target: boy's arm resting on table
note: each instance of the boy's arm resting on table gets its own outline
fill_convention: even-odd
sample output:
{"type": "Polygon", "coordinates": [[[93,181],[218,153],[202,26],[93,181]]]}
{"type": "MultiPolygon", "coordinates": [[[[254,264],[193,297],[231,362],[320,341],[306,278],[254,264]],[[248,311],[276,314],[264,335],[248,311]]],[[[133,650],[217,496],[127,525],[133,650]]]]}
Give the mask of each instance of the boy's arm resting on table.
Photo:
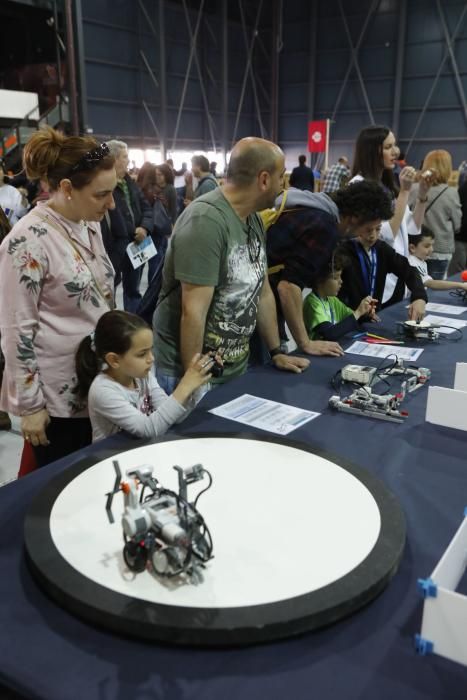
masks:
{"type": "Polygon", "coordinates": [[[442,290],[461,289],[467,292],[467,283],[445,280],[437,280],[430,278],[424,282],[424,286],[431,289],[436,290],[442,290]]]}
{"type": "Polygon", "coordinates": [[[337,341],[348,333],[359,329],[360,327],[358,322],[354,315],[352,314],[335,324],[328,322],[324,322],[314,326],[313,331],[319,334],[326,341],[337,341]]]}

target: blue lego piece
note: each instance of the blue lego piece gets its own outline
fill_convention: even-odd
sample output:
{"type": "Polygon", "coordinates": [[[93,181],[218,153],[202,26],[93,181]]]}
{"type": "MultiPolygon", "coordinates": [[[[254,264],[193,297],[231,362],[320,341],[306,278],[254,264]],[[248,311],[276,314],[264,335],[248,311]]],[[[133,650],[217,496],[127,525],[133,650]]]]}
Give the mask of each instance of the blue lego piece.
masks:
{"type": "Polygon", "coordinates": [[[422,638],[420,634],[415,634],[415,645],[416,653],[423,656],[433,653],[434,645],[432,641],[422,638]]]}
{"type": "Polygon", "coordinates": [[[432,597],[437,597],[437,584],[430,578],[425,579],[417,579],[417,586],[422,595],[423,598],[432,597]]]}

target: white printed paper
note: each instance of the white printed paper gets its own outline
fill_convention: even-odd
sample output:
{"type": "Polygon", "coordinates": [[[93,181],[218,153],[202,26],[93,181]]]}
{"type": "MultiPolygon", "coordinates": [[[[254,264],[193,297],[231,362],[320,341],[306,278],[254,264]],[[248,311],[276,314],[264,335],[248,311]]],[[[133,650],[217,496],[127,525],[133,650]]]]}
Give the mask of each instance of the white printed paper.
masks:
{"type": "Polygon", "coordinates": [[[433,315],[428,315],[424,317],[424,321],[428,322],[435,326],[440,326],[439,331],[443,334],[449,334],[455,332],[456,329],[461,329],[467,325],[467,321],[465,320],[451,318],[433,315]]]}
{"type": "Polygon", "coordinates": [[[408,361],[416,361],[423,351],[423,348],[412,348],[398,345],[378,344],[370,344],[356,340],[350,347],[345,350],[346,353],[382,358],[390,356],[396,356],[400,359],[408,361]]]}
{"type": "Polygon", "coordinates": [[[425,308],[426,312],[445,314],[456,315],[460,315],[467,311],[467,307],[457,306],[453,305],[441,304],[429,302],[427,303],[425,308]]]}
{"type": "Polygon", "coordinates": [[[319,416],[320,413],[310,411],[254,396],[245,394],[237,398],[209,411],[215,415],[238,422],[282,435],[286,435],[307,422],[319,416]]]}
{"type": "Polygon", "coordinates": [[[132,242],[127,246],[126,251],[134,269],[137,269],[157,254],[157,250],[150,236],[148,236],[139,243],[132,242]]]}

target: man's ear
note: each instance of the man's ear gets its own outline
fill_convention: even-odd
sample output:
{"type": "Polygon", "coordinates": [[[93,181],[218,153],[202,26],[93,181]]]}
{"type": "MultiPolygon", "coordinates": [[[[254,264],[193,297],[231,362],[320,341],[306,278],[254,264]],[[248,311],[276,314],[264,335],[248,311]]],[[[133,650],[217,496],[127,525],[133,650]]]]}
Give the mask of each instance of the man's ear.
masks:
{"type": "Polygon", "coordinates": [[[114,369],[118,369],[120,365],[120,357],[117,353],[109,352],[104,356],[104,360],[110,368],[114,369]]]}
{"type": "Polygon", "coordinates": [[[266,171],[261,171],[258,175],[258,184],[261,190],[262,191],[266,191],[269,189],[270,181],[270,174],[266,171]]]}

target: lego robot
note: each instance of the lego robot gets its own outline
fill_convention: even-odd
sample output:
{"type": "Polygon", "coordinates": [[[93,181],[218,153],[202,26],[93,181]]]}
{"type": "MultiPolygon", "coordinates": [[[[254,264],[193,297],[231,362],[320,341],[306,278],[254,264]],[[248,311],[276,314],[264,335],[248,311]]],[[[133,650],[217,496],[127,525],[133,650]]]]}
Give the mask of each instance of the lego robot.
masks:
{"type": "Polygon", "coordinates": [[[145,570],[149,560],[156,575],[171,578],[184,574],[201,578],[200,571],[212,557],[213,546],[210,531],[196,507],[200,495],[209,489],[212,483],[212,475],[199,463],[185,469],[174,465],[174,469],[178,472],[178,493],[163,487],[152,474],[152,467],[147,465],[127,471],[128,481],[123,481],[118,461],[113,460],[116,477],[113,489],[107,495],[106,510],[110,523],[114,523],[112,504],[114,495],[122,490],[124,497],[124,508],[122,523],[124,541],[123,556],[126,564],[130,570],[138,573],[145,570]],[[187,496],[187,485],[203,480],[206,475],[210,482],[197,496],[194,502],[189,502],[187,496]]]}
{"type": "Polygon", "coordinates": [[[356,388],[350,395],[344,398],[334,395],[329,400],[329,406],[335,410],[392,422],[403,423],[408,415],[407,411],[400,410],[401,405],[407,394],[419,389],[430,379],[431,371],[427,368],[405,367],[402,361],[398,360],[395,366],[383,369],[377,374],[368,372],[371,368],[352,365],[347,366],[347,372],[342,371],[342,375],[346,377],[355,384],[360,382],[360,377],[370,377],[369,381],[356,388]],[[381,379],[391,375],[400,375],[404,377],[399,391],[392,394],[378,394],[373,391],[372,386],[375,377],[381,379]]]}

